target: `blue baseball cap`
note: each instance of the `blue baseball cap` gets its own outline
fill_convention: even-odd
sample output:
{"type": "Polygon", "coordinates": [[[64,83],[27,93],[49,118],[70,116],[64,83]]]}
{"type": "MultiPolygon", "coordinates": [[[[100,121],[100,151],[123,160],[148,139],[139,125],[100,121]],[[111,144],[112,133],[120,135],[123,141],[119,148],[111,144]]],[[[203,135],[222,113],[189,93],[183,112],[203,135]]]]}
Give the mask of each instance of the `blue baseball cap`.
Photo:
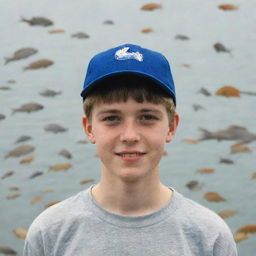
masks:
{"type": "Polygon", "coordinates": [[[88,66],[81,96],[85,99],[87,97],[90,90],[95,84],[99,84],[101,82],[106,78],[108,78],[111,76],[125,74],[137,74],[145,77],[150,79],[156,83],[154,84],[161,86],[173,99],[175,106],[176,104],[176,99],[175,88],[169,63],[165,57],[161,53],[147,49],[141,47],[141,46],[130,44],[125,44],[120,46],[119,46],[100,53],[94,56],[90,61],[88,66]]]}

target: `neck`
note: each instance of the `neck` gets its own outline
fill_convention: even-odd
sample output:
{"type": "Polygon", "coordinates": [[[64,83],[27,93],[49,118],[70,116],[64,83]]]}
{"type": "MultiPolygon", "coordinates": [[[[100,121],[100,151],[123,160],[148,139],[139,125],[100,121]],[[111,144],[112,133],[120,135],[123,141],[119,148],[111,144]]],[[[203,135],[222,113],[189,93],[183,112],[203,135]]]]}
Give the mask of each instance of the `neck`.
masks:
{"type": "Polygon", "coordinates": [[[102,179],[100,183],[94,186],[92,192],[94,198],[100,206],[104,208],[109,211],[113,212],[117,214],[133,216],[140,216],[144,215],[149,214],[159,209],[168,203],[172,195],[172,191],[167,187],[160,183],[159,178],[155,180],[151,180],[151,182],[140,181],[134,182],[123,182],[119,180],[118,181],[106,182],[102,179]]]}

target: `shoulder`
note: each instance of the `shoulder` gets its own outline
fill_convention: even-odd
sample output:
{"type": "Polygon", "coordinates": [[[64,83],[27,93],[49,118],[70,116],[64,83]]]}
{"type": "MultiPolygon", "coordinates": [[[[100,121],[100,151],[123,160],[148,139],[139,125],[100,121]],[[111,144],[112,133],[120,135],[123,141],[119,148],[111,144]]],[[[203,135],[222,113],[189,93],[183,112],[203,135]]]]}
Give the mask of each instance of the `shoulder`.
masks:
{"type": "Polygon", "coordinates": [[[176,212],[176,216],[179,218],[183,219],[189,225],[200,231],[219,233],[226,233],[231,236],[231,232],[225,221],[218,215],[215,212],[208,208],[202,205],[197,202],[186,197],[176,191],[174,191],[176,201],[178,205],[176,212]]]}
{"type": "Polygon", "coordinates": [[[174,190],[175,221],[180,223],[183,233],[187,239],[197,241],[203,241],[203,246],[207,246],[210,248],[214,255],[228,255],[237,256],[236,244],[235,243],[232,232],[224,220],[212,210],[186,197],[174,190]]]}
{"type": "Polygon", "coordinates": [[[38,235],[43,233],[47,230],[52,230],[52,231],[56,230],[69,220],[72,220],[74,215],[78,216],[85,212],[86,202],[85,204],[84,194],[87,191],[81,191],[75,195],[68,198],[56,204],[51,206],[38,215],[35,219],[30,226],[28,234],[30,236],[38,235]]]}

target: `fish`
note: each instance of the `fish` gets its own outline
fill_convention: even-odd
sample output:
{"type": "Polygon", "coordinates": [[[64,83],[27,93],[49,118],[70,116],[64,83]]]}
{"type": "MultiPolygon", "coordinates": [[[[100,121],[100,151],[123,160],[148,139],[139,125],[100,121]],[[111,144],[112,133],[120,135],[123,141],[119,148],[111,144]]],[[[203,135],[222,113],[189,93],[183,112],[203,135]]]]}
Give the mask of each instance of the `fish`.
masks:
{"type": "Polygon", "coordinates": [[[147,34],[148,33],[152,33],[153,31],[153,29],[151,28],[144,28],[146,29],[142,29],[141,32],[147,34]]]}
{"type": "Polygon", "coordinates": [[[219,163],[232,164],[234,164],[234,161],[226,158],[220,158],[219,163]]]}
{"type": "Polygon", "coordinates": [[[60,163],[49,167],[49,171],[50,170],[56,171],[65,170],[65,171],[71,168],[73,166],[69,163],[60,163]]]}
{"type": "Polygon", "coordinates": [[[203,168],[196,171],[203,174],[209,174],[214,172],[214,169],[212,168],[203,168]]]}
{"type": "Polygon", "coordinates": [[[206,96],[211,96],[211,94],[207,89],[203,88],[202,88],[197,92],[200,93],[206,96]]]}
{"type": "Polygon", "coordinates": [[[235,144],[231,146],[231,150],[230,152],[231,154],[238,153],[247,152],[251,152],[252,150],[250,147],[243,145],[239,143],[238,143],[236,144],[235,144]]]}
{"type": "Polygon", "coordinates": [[[43,172],[39,171],[36,172],[29,176],[29,179],[32,179],[39,176],[43,175],[43,172]]]}
{"type": "Polygon", "coordinates": [[[45,126],[44,129],[46,132],[51,132],[55,133],[66,132],[68,129],[61,126],[62,125],[56,124],[49,124],[45,126]]]}
{"type": "Polygon", "coordinates": [[[177,34],[175,37],[176,41],[177,39],[180,40],[189,40],[190,38],[189,37],[185,35],[177,34]]]}
{"type": "Polygon", "coordinates": [[[21,136],[13,143],[17,144],[18,143],[27,141],[32,139],[32,137],[31,136],[23,135],[21,136]]]}
{"type": "Polygon", "coordinates": [[[18,227],[20,228],[15,228],[13,231],[16,236],[17,237],[23,239],[25,239],[28,231],[26,228],[18,227]]]}
{"type": "Polygon", "coordinates": [[[12,84],[16,83],[16,81],[12,79],[8,80],[7,79],[7,83],[12,84]]]}
{"type": "Polygon", "coordinates": [[[39,93],[41,94],[39,95],[46,97],[53,97],[62,93],[61,91],[56,91],[48,89],[39,93]]]}
{"type": "Polygon", "coordinates": [[[221,52],[225,52],[231,54],[231,50],[225,47],[222,43],[218,42],[213,45],[213,46],[217,53],[218,51],[218,53],[221,52]]]}
{"type": "Polygon", "coordinates": [[[31,200],[31,204],[34,204],[42,200],[42,197],[41,196],[37,196],[35,197],[31,200]]]}
{"type": "Polygon", "coordinates": [[[60,151],[59,154],[59,155],[63,156],[68,159],[71,159],[72,157],[72,155],[68,150],[64,149],[60,151]]]}
{"type": "Polygon", "coordinates": [[[15,250],[8,246],[0,246],[0,254],[3,254],[8,256],[8,255],[12,256],[10,255],[17,255],[17,252],[15,250]]]}
{"type": "Polygon", "coordinates": [[[45,193],[54,192],[54,190],[50,188],[45,188],[47,189],[43,189],[42,192],[45,193]]]}
{"type": "Polygon", "coordinates": [[[20,108],[14,109],[13,110],[12,114],[16,113],[17,112],[24,112],[28,113],[41,110],[45,107],[44,106],[38,103],[34,102],[31,102],[24,104],[19,107],[20,108]]]}
{"type": "Polygon", "coordinates": [[[65,30],[63,29],[52,29],[54,30],[49,30],[48,33],[53,34],[65,33],[65,30]]]}
{"type": "Polygon", "coordinates": [[[251,176],[252,179],[256,179],[256,172],[254,172],[251,176]]]}
{"type": "Polygon", "coordinates": [[[32,155],[29,156],[24,158],[20,160],[20,164],[26,164],[30,163],[34,160],[34,156],[32,155]]]}
{"type": "Polygon", "coordinates": [[[231,209],[228,209],[224,210],[218,213],[219,216],[224,219],[225,218],[231,217],[235,215],[236,213],[237,215],[237,211],[231,209]]]}
{"type": "Polygon", "coordinates": [[[196,139],[190,138],[186,138],[188,139],[185,139],[182,141],[190,144],[197,144],[198,142],[198,140],[196,139]]]}
{"type": "Polygon", "coordinates": [[[38,51],[39,50],[29,47],[27,48],[22,48],[14,52],[14,53],[12,57],[5,57],[5,64],[8,64],[9,62],[23,59],[27,58],[37,53],[38,51]]]}
{"type": "Polygon", "coordinates": [[[224,86],[220,88],[216,91],[216,93],[215,94],[219,96],[232,97],[240,97],[240,91],[236,88],[232,86],[224,86]]]}
{"type": "Polygon", "coordinates": [[[240,91],[241,94],[252,95],[252,96],[256,96],[256,92],[246,91],[240,91]]]}
{"type": "Polygon", "coordinates": [[[111,20],[105,20],[103,23],[103,24],[108,25],[114,25],[114,22],[111,20]]]}
{"type": "Polygon", "coordinates": [[[22,17],[21,20],[23,22],[27,22],[29,25],[34,26],[50,26],[54,24],[53,21],[50,20],[50,19],[43,17],[34,17],[31,19],[27,19],[22,17]]]}
{"type": "Polygon", "coordinates": [[[251,237],[251,234],[239,233],[238,233],[234,235],[234,239],[236,243],[238,243],[251,237]]]}
{"type": "Polygon", "coordinates": [[[11,88],[7,86],[1,86],[0,89],[1,90],[5,91],[10,90],[11,90],[11,88]]]}
{"type": "Polygon", "coordinates": [[[81,181],[80,182],[81,186],[82,185],[96,181],[93,179],[86,179],[81,181]]]}
{"type": "Polygon", "coordinates": [[[206,109],[202,106],[198,104],[193,104],[192,106],[195,111],[201,110],[205,110],[206,109]]]}
{"type": "Polygon", "coordinates": [[[156,9],[161,9],[162,7],[162,5],[161,4],[149,3],[151,4],[146,4],[141,7],[141,11],[142,10],[152,11],[156,9]]]}
{"type": "Polygon", "coordinates": [[[5,159],[11,157],[20,157],[20,156],[28,154],[34,151],[36,149],[32,146],[27,144],[22,144],[24,145],[21,145],[15,148],[5,155],[5,159]]]}
{"type": "Polygon", "coordinates": [[[22,196],[20,194],[16,193],[12,194],[11,194],[7,196],[6,197],[7,200],[13,199],[17,199],[15,198],[22,196]]]}
{"type": "Polygon", "coordinates": [[[0,120],[2,120],[6,118],[6,116],[2,114],[0,114],[0,120]]]}
{"type": "Polygon", "coordinates": [[[203,136],[198,140],[200,141],[205,140],[209,140],[213,139],[218,141],[227,140],[239,140],[240,145],[241,144],[244,144],[249,143],[256,140],[256,134],[254,134],[250,132],[244,127],[238,126],[236,125],[232,125],[227,128],[213,132],[207,130],[203,128],[198,128],[203,132],[203,136]]]}
{"type": "Polygon", "coordinates": [[[80,39],[86,39],[91,37],[87,34],[83,32],[77,32],[79,33],[72,34],[71,37],[74,37],[80,39]]]}
{"type": "Polygon", "coordinates": [[[222,5],[218,5],[218,8],[222,10],[227,11],[237,10],[239,8],[235,5],[231,4],[220,4],[222,5]]]}
{"type": "Polygon", "coordinates": [[[11,186],[13,187],[9,187],[9,190],[14,191],[19,191],[20,189],[20,188],[16,186],[11,186]]]}
{"type": "Polygon", "coordinates": [[[5,178],[13,175],[14,173],[14,171],[7,171],[1,178],[1,179],[5,179],[5,178]]]}
{"type": "Polygon", "coordinates": [[[184,63],[184,64],[179,65],[182,67],[189,68],[191,67],[191,64],[184,63]]]}
{"type": "Polygon", "coordinates": [[[89,142],[85,139],[77,141],[78,144],[87,144],[89,142]]]}
{"type": "Polygon", "coordinates": [[[30,63],[29,65],[24,68],[24,70],[33,70],[37,69],[46,68],[49,66],[53,65],[55,63],[51,60],[47,59],[40,59],[40,60],[30,63]]]}
{"type": "Polygon", "coordinates": [[[50,203],[49,202],[46,206],[45,204],[45,208],[51,207],[52,206],[56,204],[62,202],[60,201],[54,201],[50,203]]]}
{"type": "Polygon", "coordinates": [[[191,190],[200,190],[202,188],[203,184],[196,180],[192,180],[190,181],[186,184],[187,185],[185,186],[191,190]]]}
{"type": "Polygon", "coordinates": [[[204,197],[207,201],[212,202],[218,202],[225,201],[227,200],[220,195],[218,194],[220,193],[214,192],[208,192],[204,194],[204,197]]]}
{"type": "Polygon", "coordinates": [[[256,225],[254,224],[250,224],[252,225],[246,225],[239,228],[236,232],[239,233],[256,233],[256,225]]]}

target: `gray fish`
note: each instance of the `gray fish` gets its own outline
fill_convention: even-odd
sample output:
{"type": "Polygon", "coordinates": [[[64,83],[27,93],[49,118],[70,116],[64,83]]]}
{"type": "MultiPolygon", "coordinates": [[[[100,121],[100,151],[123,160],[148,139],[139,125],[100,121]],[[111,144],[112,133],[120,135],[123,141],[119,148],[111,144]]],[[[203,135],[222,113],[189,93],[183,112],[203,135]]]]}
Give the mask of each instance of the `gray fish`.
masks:
{"type": "Polygon", "coordinates": [[[60,132],[64,132],[68,130],[68,129],[61,126],[62,125],[54,124],[48,124],[48,125],[44,127],[44,130],[48,132],[58,133],[60,132]]]}
{"type": "Polygon", "coordinates": [[[12,115],[13,114],[17,112],[26,112],[28,113],[41,110],[45,107],[44,106],[40,104],[33,102],[29,102],[31,103],[27,103],[22,105],[18,108],[13,110],[13,111],[12,115]]]}
{"type": "Polygon", "coordinates": [[[14,173],[14,171],[7,171],[1,178],[1,179],[5,179],[5,178],[13,175],[14,173]]]}
{"type": "Polygon", "coordinates": [[[12,89],[10,87],[6,86],[2,86],[1,85],[0,90],[4,90],[4,91],[12,89]]]}
{"type": "Polygon", "coordinates": [[[201,110],[205,110],[206,109],[202,106],[198,104],[193,104],[192,106],[195,111],[201,110]]]}
{"type": "Polygon", "coordinates": [[[188,36],[179,34],[175,36],[175,39],[182,40],[189,40],[190,38],[188,36]]]}
{"type": "Polygon", "coordinates": [[[216,51],[219,52],[226,52],[231,54],[231,50],[226,48],[224,45],[218,42],[219,43],[216,43],[213,45],[216,51]]]}
{"type": "Polygon", "coordinates": [[[87,144],[89,142],[85,139],[84,140],[80,140],[76,142],[79,144],[87,144]]]}
{"type": "Polygon", "coordinates": [[[234,164],[234,161],[230,159],[224,158],[220,158],[219,162],[221,163],[230,164],[234,164]]]}
{"type": "Polygon", "coordinates": [[[15,144],[22,142],[27,141],[32,139],[32,137],[24,135],[20,136],[15,142],[15,144]]]}
{"type": "Polygon", "coordinates": [[[201,128],[198,128],[203,132],[203,136],[198,140],[207,140],[214,139],[219,141],[226,140],[239,140],[239,143],[246,144],[244,143],[249,143],[255,140],[256,140],[256,134],[253,134],[249,132],[246,128],[240,126],[232,125],[233,126],[229,126],[227,129],[219,130],[215,132],[211,132],[205,129],[201,128]]]}
{"type": "Polygon", "coordinates": [[[26,22],[32,26],[49,26],[54,24],[50,19],[42,17],[33,17],[32,19],[28,19],[22,18],[21,20],[22,22],[26,22]]]}
{"type": "Polygon", "coordinates": [[[256,92],[242,91],[240,91],[241,94],[245,94],[249,95],[256,96],[256,92]]]}
{"type": "Polygon", "coordinates": [[[64,149],[60,151],[59,154],[59,155],[63,156],[68,159],[71,159],[72,158],[72,154],[68,151],[64,149]]]}
{"type": "Polygon", "coordinates": [[[17,252],[10,247],[8,246],[0,246],[0,254],[8,255],[12,256],[10,255],[17,255],[17,252]]]}
{"type": "MultiPolygon", "coordinates": [[[[16,198],[21,196],[21,194],[17,193],[12,193],[14,194],[10,194],[6,196],[6,198],[7,200],[16,199],[16,198]]],[[[9,255],[11,254],[6,254],[9,255]]]]}
{"type": "Polygon", "coordinates": [[[193,180],[189,181],[186,185],[186,187],[190,189],[191,190],[198,190],[202,188],[202,184],[199,182],[195,180],[193,180]]]}
{"type": "Polygon", "coordinates": [[[32,179],[39,176],[43,175],[43,172],[39,171],[38,171],[34,173],[30,176],[29,175],[29,179],[32,179]]]}
{"type": "Polygon", "coordinates": [[[7,81],[7,83],[12,84],[16,83],[16,81],[12,79],[11,79],[7,81]]]}
{"type": "Polygon", "coordinates": [[[38,51],[37,49],[31,48],[22,48],[18,50],[12,55],[14,56],[5,58],[5,64],[9,63],[9,62],[18,60],[27,58],[32,55],[36,54],[38,51]]]}
{"type": "Polygon", "coordinates": [[[24,145],[21,145],[17,147],[12,150],[7,154],[6,153],[5,158],[12,157],[20,157],[20,156],[28,154],[34,151],[36,149],[32,146],[27,144],[22,144],[24,145]]]}
{"type": "Polygon", "coordinates": [[[115,23],[111,20],[106,20],[102,23],[108,25],[113,25],[115,23]]]}
{"type": "Polygon", "coordinates": [[[32,70],[36,69],[45,68],[49,66],[54,64],[54,62],[48,59],[40,59],[40,60],[30,63],[29,65],[24,68],[24,70],[32,70]]]}
{"type": "Polygon", "coordinates": [[[2,120],[6,118],[6,116],[2,114],[0,114],[0,120],[2,120]]]}
{"type": "Polygon", "coordinates": [[[57,95],[61,94],[61,91],[56,91],[48,89],[42,92],[40,92],[40,95],[46,97],[53,97],[57,95]]]}
{"type": "Polygon", "coordinates": [[[89,35],[83,32],[79,32],[75,34],[70,35],[72,36],[70,37],[74,37],[80,39],[86,39],[90,37],[89,35]]]}
{"type": "Polygon", "coordinates": [[[202,88],[197,92],[200,93],[206,96],[211,96],[211,94],[207,89],[203,88],[202,88]]]}

